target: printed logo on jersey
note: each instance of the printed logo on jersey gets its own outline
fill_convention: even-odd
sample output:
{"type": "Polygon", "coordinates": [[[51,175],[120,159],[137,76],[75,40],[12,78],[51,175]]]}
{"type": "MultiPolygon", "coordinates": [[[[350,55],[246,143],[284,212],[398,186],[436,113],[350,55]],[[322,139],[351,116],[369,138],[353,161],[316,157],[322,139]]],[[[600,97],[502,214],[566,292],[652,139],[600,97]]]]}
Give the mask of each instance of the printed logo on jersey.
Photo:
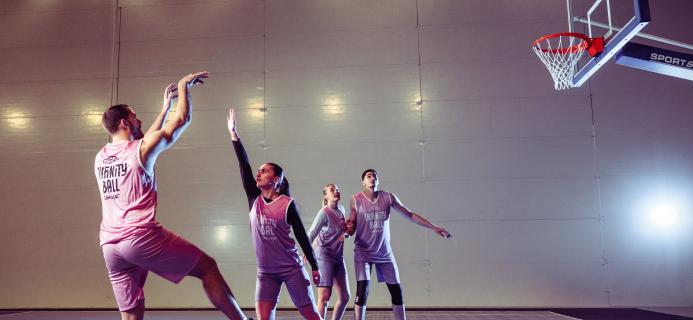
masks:
{"type": "Polygon", "coordinates": [[[106,158],[102,160],[102,163],[107,165],[111,164],[119,160],[116,156],[110,156],[106,158]]]}
{"type": "Polygon", "coordinates": [[[370,209],[373,212],[367,212],[363,215],[365,215],[365,219],[371,231],[377,232],[382,231],[384,226],[384,222],[387,218],[387,213],[384,211],[374,211],[378,210],[377,206],[371,206],[370,209]]]}
{"type": "Polygon", "coordinates": [[[260,213],[257,217],[258,217],[258,230],[262,238],[268,240],[277,240],[277,238],[274,231],[277,226],[276,219],[273,218],[270,211],[266,206],[262,206],[260,213]]]}
{"type": "Polygon", "coordinates": [[[101,186],[102,195],[104,200],[119,199],[120,195],[120,187],[123,177],[127,174],[128,168],[127,163],[121,163],[113,164],[113,161],[119,160],[116,157],[112,156],[103,160],[104,163],[110,161],[107,166],[100,166],[96,168],[99,183],[101,186]]]}

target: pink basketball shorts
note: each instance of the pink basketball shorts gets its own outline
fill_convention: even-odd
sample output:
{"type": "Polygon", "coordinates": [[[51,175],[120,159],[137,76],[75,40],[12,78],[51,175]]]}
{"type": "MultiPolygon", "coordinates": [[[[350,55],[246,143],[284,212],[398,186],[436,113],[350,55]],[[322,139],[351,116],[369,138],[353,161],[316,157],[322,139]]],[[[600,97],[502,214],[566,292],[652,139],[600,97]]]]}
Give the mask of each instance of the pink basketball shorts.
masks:
{"type": "Polygon", "coordinates": [[[120,311],[126,311],[136,307],[139,300],[144,300],[143,288],[149,271],[177,284],[190,272],[197,263],[203,253],[199,248],[181,237],[163,228],[143,228],[127,238],[115,243],[103,244],[102,250],[117,304],[120,311]]]}

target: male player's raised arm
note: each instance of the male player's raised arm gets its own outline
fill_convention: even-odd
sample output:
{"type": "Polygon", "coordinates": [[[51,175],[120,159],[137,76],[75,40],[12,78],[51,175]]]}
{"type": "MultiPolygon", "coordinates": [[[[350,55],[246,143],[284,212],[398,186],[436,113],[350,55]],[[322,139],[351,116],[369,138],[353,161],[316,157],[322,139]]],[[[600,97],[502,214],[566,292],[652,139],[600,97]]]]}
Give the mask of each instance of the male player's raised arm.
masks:
{"type": "Polygon", "coordinates": [[[177,103],[175,114],[171,120],[167,122],[158,130],[154,130],[143,137],[143,141],[140,148],[140,158],[145,169],[150,172],[153,170],[155,161],[159,154],[173,145],[189,125],[191,121],[191,105],[189,89],[194,85],[199,83],[203,83],[202,79],[208,78],[209,74],[206,70],[201,72],[195,73],[187,75],[179,80],[177,89],[179,96],[177,103]]]}

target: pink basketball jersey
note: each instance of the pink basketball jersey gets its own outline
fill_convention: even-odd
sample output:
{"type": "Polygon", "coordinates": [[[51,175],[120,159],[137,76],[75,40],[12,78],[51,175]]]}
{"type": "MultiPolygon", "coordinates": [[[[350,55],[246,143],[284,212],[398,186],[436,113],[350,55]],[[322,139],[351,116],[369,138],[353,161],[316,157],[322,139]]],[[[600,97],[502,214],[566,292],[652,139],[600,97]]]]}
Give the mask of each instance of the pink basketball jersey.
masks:
{"type": "Polygon", "coordinates": [[[391,260],[393,256],[392,249],[390,243],[390,230],[389,226],[390,218],[390,211],[392,204],[392,197],[390,193],[380,190],[373,202],[369,199],[361,192],[353,196],[357,217],[356,218],[355,246],[354,251],[356,256],[371,262],[386,262],[391,260]]]}
{"type": "Polygon", "coordinates": [[[295,271],[297,267],[303,266],[298,254],[295,242],[290,235],[291,230],[291,226],[287,221],[287,212],[289,205],[295,200],[289,196],[282,195],[268,203],[261,195],[257,197],[249,214],[251,228],[258,266],[258,271],[266,273],[274,273],[281,274],[295,271]]]}
{"type": "Polygon", "coordinates": [[[117,242],[131,235],[140,228],[151,228],[162,227],[156,219],[157,194],[156,181],[153,172],[149,173],[144,169],[139,156],[139,150],[142,140],[107,143],[95,157],[95,174],[99,187],[102,204],[102,220],[100,230],[100,244],[117,242]]]}

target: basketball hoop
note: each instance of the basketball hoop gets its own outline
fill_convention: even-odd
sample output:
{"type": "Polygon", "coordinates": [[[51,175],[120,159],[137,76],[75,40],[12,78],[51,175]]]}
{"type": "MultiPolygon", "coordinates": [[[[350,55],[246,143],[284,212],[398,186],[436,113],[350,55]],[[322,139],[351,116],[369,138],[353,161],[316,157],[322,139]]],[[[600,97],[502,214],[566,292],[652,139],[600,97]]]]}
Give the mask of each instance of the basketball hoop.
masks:
{"type": "Polygon", "coordinates": [[[532,49],[544,64],[553,78],[555,90],[559,90],[568,89],[573,87],[571,82],[574,75],[577,63],[586,49],[591,56],[595,56],[602,52],[604,48],[603,38],[590,38],[580,33],[566,32],[547,35],[541,37],[532,43],[532,49]]]}

